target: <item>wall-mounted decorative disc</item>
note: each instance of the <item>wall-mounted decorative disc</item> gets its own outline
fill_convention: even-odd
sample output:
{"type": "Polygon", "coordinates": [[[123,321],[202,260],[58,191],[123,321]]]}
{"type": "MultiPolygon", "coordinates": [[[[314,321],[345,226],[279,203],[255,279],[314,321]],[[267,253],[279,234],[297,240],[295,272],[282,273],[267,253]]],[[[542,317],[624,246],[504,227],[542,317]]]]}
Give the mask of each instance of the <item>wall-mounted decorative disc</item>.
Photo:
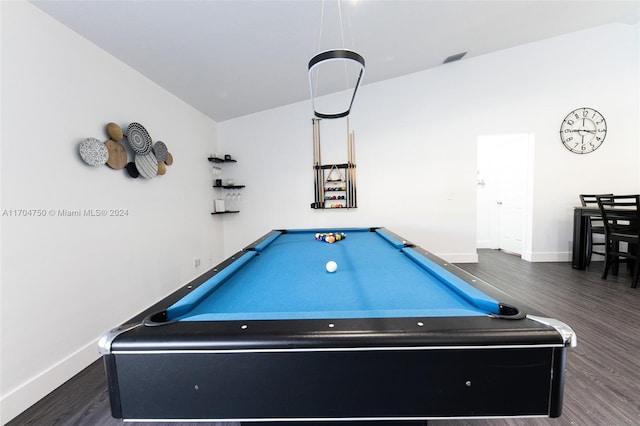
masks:
{"type": "Polygon", "coordinates": [[[152,151],[153,149],[153,152],[156,157],[157,161],[162,162],[166,160],[168,152],[167,146],[161,141],[157,141],[153,146],[152,151]]]}
{"type": "Polygon", "coordinates": [[[134,151],[138,154],[147,154],[151,152],[152,140],[150,136],[144,127],[141,124],[133,122],[128,127],[127,134],[127,138],[130,145],[134,151]]]}
{"type": "Polygon", "coordinates": [[[168,153],[166,158],[165,160],[165,164],[170,166],[171,165],[173,164],[173,157],[171,153],[168,153]]]}
{"type": "Polygon", "coordinates": [[[135,163],[136,167],[140,173],[140,175],[148,179],[155,177],[158,173],[158,163],[154,154],[152,152],[147,154],[136,154],[135,159],[135,163]]]}
{"type": "Polygon", "coordinates": [[[125,167],[130,177],[134,178],[138,178],[140,174],[136,166],[133,162],[129,162],[125,167]]]}
{"type": "Polygon", "coordinates": [[[118,142],[123,138],[123,131],[121,127],[117,124],[115,123],[109,123],[107,126],[107,132],[110,138],[115,141],[118,142]]]}
{"type": "Polygon", "coordinates": [[[166,173],[166,166],[164,162],[158,161],[158,175],[165,175],[166,173]]]}
{"type": "Polygon", "coordinates": [[[103,142],[95,138],[86,138],[79,143],[79,152],[82,159],[88,164],[92,166],[99,166],[104,165],[107,161],[109,156],[107,148],[103,142]]]}
{"type": "Polygon", "coordinates": [[[105,142],[105,145],[108,151],[109,156],[107,161],[107,165],[113,169],[118,170],[124,168],[127,163],[127,154],[124,146],[119,142],[110,139],[105,142]]]}

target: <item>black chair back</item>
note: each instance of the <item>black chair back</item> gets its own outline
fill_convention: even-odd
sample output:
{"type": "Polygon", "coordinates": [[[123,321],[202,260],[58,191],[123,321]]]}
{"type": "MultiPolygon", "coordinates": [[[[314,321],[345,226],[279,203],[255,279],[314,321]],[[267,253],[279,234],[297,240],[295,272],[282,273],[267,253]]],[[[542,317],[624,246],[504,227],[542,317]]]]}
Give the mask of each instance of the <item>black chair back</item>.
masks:
{"type": "Polygon", "coordinates": [[[581,203],[582,206],[585,207],[592,206],[596,207],[598,206],[597,199],[599,197],[610,197],[614,195],[612,194],[580,194],[579,196],[581,203]]]}
{"type": "MultiPolygon", "coordinates": [[[[587,231],[586,264],[590,265],[593,253],[594,254],[605,256],[604,246],[607,244],[601,239],[595,239],[594,236],[601,236],[605,234],[605,231],[601,216],[591,215],[588,220],[587,225],[587,231]]],[[[579,197],[583,207],[589,207],[598,208],[597,197],[610,197],[614,194],[580,194],[579,197]]]]}
{"type": "Polygon", "coordinates": [[[605,263],[602,278],[606,279],[610,268],[613,267],[613,274],[617,275],[619,263],[624,262],[629,264],[632,270],[632,287],[637,287],[640,275],[640,195],[615,195],[611,196],[597,197],[598,206],[604,223],[606,248],[605,253],[605,263]]]}
{"type": "Polygon", "coordinates": [[[605,230],[612,232],[619,230],[625,231],[633,233],[637,233],[638,227],[640,220],[640,195],[616,195],[598,196],[597,201],[600,212],[604,220],[605,230]]]}

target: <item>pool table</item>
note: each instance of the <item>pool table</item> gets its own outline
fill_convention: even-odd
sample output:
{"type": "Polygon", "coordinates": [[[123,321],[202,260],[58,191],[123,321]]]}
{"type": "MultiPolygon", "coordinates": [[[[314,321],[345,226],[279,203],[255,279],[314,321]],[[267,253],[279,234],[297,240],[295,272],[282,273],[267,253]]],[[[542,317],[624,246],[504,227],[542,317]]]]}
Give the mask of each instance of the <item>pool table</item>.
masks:
{"type": "Polygon", "coordinates": [[[128,322],[105,334],[98,343],[106,368],[112,415],[126,420],[276,422],[408,421],[464,417],[558,417],[561,413],[567,351],[577,342],[573,330],[562,322],[537,314],[488,284],[384,228],[273,230],[128,322]],[[347,238],[331,243],[316,239],[316,233],[343,232],[347,238]],[[332,259],[338,266],[336,272],[328,272],[324,266],[332,259]]]}

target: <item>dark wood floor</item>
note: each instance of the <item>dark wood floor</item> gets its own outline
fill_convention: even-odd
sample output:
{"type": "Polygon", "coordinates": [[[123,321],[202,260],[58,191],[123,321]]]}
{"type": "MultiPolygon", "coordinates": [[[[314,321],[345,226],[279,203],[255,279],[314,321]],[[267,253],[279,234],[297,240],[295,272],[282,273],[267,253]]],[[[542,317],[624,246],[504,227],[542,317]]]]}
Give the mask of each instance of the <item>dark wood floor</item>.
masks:
{"type": "MultiPolygon", "coordinates": [[[[595,263],[586,271],[573,270],[569,263],[528,263],[514,256],[491,250],[480,250],[478,264],[463,264],[459,266],[549,316],[569,324],[577,333],[579,346],[571,351],[568,360],[563,416],[558,419],[513,419],[430,421],[429,426],[525,425],[529,426],[548,425],[560,426],[569,425],[640,425],[640,288],[630,289],[630,276],[625,273],[604,281],[599,278],[602,263],[595,263]]],[[[35,425],[121,425],[122,421],[111,418],[106,390],[106,382],[101,362],[96,362],[8,424],[12,426],[35,425]]],[[[178,423],[177,426],[202,425],[208,423],[178,423]]]]}

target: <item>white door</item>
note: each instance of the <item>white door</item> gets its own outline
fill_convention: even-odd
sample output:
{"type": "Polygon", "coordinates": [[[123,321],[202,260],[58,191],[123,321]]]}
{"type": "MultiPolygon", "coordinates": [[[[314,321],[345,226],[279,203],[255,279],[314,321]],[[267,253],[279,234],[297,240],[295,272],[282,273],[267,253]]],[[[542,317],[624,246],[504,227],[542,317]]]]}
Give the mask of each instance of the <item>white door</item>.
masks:
{"type": "Polygon", "coordinates": [[[478,138],[478,176],[483,185],[478,187],[478,217],[483,219],[484,226],[479,219],[478,226],[478,235],[486,235],[490,240],[489,247],[496,248],[522,256],[524,248],[526,208],[527,201],[529,154],[529,137],[525,134],[509,135],[483,136],[478,138]],[[488,230],[480,227],[489,226],[488,230]]]}
{"type": "Polygon", "coordinates": [[[499,198],[498,202],[500,230],[500,238],[499,245],[500,249],[520,255],[523,253],[525,195],[527,186],[527,157],[528,149],[527,144],[518,139],[499,141],[500,150],[505,154],[502,163],[498,169],[499,198]]]}

